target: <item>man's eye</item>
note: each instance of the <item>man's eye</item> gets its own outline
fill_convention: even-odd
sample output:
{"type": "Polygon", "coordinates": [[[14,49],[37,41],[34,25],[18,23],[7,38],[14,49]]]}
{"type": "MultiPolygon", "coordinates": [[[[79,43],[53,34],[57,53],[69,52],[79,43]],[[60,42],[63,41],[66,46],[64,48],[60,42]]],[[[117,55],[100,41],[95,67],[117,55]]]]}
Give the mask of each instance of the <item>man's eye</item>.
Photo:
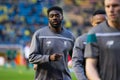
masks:
{"type": "Polygon", "coordinates": [[[108,8],[111,6],[107,5],[104,7],[108,8]]]}
{"type": "Polygon", "coordinates": [[[55,16],[56,17],[60,17],[60,15],[58,14],[54,14],[56,15],[49,15],[50,19],[51,18],[55,16]]]}
{"type": "Polygon", "coordinates": [[[60,15],[56,15],[56,17],[60,17],[60,15]]]}
{"type": "Polygon", "coordinates": [[[95,24],[100,24],[102,22],[98,22],[95,24]]]}
{"type": "Polygon", "coordinates": [[[51,15],[49,17],[51,18],[55,15],[51,15]]]}

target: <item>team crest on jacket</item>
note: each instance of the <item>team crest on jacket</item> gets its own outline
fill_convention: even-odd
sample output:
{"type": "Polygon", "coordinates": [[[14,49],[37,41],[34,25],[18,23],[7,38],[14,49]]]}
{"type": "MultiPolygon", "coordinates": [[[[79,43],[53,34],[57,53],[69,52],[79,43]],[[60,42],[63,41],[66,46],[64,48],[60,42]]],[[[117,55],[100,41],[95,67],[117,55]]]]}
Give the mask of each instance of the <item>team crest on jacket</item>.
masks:
{"type": "Polygon", "coordinates": [[[64,41],[64,46],[67,47],[67,41],[64,41]]]}
{"type": "Polygon", "coordinates": [[[106,45],[109,47],[111,47],[114,43],[114,41],[112,40],[108,41],[107,41],[106,45]]]}
{"type": "Polygon", "coordinates": [[[46,42],[47,46],[50,46],[51,42],[52,41],[48,41],[46,42]]]}

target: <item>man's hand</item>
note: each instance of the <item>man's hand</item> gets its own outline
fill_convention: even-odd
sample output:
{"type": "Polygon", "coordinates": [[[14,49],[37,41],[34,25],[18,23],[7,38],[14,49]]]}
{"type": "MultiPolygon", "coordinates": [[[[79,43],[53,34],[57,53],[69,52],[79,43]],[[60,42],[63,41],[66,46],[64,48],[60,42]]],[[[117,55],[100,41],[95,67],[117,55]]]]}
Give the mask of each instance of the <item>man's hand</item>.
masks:
{"type": "Polygon", "coordinates": [[[49,59],[52,61],[58,61],[62,56],[62,54],[53,54],[51,55],[50,55],[49,59]]]}
{"type": "Polygon", "coordinates": [[[33,67],[34,70],[37,70],[37,64],[34,64],[33,67]]]}

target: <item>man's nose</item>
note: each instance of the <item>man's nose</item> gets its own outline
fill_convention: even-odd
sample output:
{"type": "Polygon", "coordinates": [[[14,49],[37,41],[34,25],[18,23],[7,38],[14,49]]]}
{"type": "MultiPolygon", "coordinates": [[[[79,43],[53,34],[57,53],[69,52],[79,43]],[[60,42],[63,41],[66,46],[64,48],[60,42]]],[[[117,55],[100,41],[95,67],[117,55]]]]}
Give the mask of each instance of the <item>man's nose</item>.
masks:
{"type": "Polygon", "coordinates": [[[53,19],[56,19],[58,17],[55,15],[54,14],[53,19]]]}
{"type": "Polygon", "coordinates": [[[112,12],[114,11],[114,7],[112,6],[110,6],[109,11],[112,12]]]}

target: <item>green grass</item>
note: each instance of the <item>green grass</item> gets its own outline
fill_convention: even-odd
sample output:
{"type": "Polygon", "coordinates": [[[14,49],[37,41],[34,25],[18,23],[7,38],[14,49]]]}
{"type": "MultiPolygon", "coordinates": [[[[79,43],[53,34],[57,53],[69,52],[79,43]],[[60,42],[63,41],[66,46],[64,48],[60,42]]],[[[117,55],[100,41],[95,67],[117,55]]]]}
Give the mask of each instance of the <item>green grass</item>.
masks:
{"type": "MultiPolygon", "coordinates": [[[[26,67],[22,66],[18,66],[15,68],[10,68],[0,67],[0,80],[34,80],[34,70],[32,69],[27,70],[26,67]]],[[[76,78],[73,72],[72,74],[71,72],[72,80],[76,80],[76,78]]]]}
{"type": "Polygon", "coordinates": [[[72,80],[77,80],[74,73],[72,71],[71,74],[72,80]]]}
{"type": "Polygon", "coordinates": [[[34,78],[34,71],[32,69],[28,70],[24,67],[22,66],[21,66],[14,68],[10,68],[0,67],[0,77],[1,79],[0,80],[33,80],[34,78]]]}

